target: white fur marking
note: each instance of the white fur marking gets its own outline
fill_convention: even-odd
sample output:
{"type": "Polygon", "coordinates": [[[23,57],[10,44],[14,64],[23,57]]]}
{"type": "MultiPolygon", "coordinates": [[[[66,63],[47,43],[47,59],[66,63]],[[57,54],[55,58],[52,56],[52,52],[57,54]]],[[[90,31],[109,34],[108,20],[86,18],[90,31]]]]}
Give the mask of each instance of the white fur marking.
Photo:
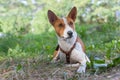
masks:
{"type": "Polygon", "coordinates": [[[74,32],[73,31],[73,29],[69,26],[67,21],[66,18],[63,17],[62,19],[63,19],[65,26],[65,28],[63,36],[65,38],[69,37],[68,36],[67,32],[70,31],[74,32]]]}

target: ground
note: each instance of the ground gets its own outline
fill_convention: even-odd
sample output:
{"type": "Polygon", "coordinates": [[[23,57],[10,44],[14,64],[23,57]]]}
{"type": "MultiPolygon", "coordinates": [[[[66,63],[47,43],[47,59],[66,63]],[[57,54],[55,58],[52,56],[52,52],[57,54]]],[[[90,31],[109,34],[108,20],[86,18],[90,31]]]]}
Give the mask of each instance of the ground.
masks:
{"type": "Polygon", "coordinates": [[[1,67],[0,74],[0,80],[120,80],[120,65],[118,65],[118,66],[107,69],[106,70],[95,75],[92,71],[91,69],[87,69],[85,76],[81,75],[76,73],[77,68],[69,67],[65,67],[64,64],[60,63],[54,64],[50,63],[50,60],[47,60],[43,61],[45,60],[35,59],[29,59],[25,60],[21,60],[23,61],[15,60],[17,61],[11,60],[6,60],[2,62],[1,61],[0,69],[1,67]]]}

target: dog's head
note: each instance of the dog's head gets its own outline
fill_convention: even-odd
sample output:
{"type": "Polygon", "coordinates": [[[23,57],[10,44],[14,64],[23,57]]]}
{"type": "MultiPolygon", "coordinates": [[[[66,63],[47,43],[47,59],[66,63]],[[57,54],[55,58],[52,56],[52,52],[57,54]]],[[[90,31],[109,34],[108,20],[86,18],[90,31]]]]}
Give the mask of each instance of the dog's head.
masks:
{"type": "Polygon", "coordinates": [[[73,37],[75,33],[75,23],[74,25],[77,13],[77,11],[76,7],[73,7],[69,13],[66,17],[60,18],[58,16],[57,17],[55,13],[50,10],[48,10],[48,17],[49,21],[53,26],[54,27],[57,34],[60,38],[65,39],[69,39],[73,37]]]}

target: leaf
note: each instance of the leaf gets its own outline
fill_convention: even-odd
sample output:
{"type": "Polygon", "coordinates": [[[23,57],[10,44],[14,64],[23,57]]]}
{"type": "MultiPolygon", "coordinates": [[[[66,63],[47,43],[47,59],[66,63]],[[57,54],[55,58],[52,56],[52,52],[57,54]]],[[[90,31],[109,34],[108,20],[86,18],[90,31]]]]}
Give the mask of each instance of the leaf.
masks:
{"type": "Polygon", "coordinates": [[[18,64],[16,68],[16,71],[18,71],[22,69],[22,65],[20,64],[18,64]]]}
{"type": "Polygon", "coordinates": [[[107,67],[107,64],[103,63],[105,64],[100,64],[94,63],[94,68],[106,67],[107,67]]]}
{"type": "Polygon", "coordinates": [[[120,65],[120,57],[118,57],[114,59],[113,62],[114,66],[118,65],[119,63],[120,65]]]}

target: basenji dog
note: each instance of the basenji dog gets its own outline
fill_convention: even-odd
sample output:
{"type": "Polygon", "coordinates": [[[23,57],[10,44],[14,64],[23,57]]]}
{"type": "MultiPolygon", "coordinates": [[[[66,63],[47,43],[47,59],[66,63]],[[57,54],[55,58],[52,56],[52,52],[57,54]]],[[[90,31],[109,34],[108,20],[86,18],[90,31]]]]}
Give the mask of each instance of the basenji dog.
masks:
{"type": "Polygon", "coordinates": [[[61,17],[56,16],[56,14],[50,10],[48,10],[48,17],[49,21],[54,28],[55,29],[58,40],[58,45],[54,53],[53,59],[52,62],[62,61],[66,63],[73,64],[79,64],[79,68],[77,70],[78,73],[85,73],[86,67],[86,62],[90,62],[90,61],[86,54],[85,53],[85,49],[84,45],[82,41],[78,36],[76,31],[75,30],[75,23],[77,12],[76,6],[75,8],[74,6],[66,17],[59,18],[61,17]]]}

